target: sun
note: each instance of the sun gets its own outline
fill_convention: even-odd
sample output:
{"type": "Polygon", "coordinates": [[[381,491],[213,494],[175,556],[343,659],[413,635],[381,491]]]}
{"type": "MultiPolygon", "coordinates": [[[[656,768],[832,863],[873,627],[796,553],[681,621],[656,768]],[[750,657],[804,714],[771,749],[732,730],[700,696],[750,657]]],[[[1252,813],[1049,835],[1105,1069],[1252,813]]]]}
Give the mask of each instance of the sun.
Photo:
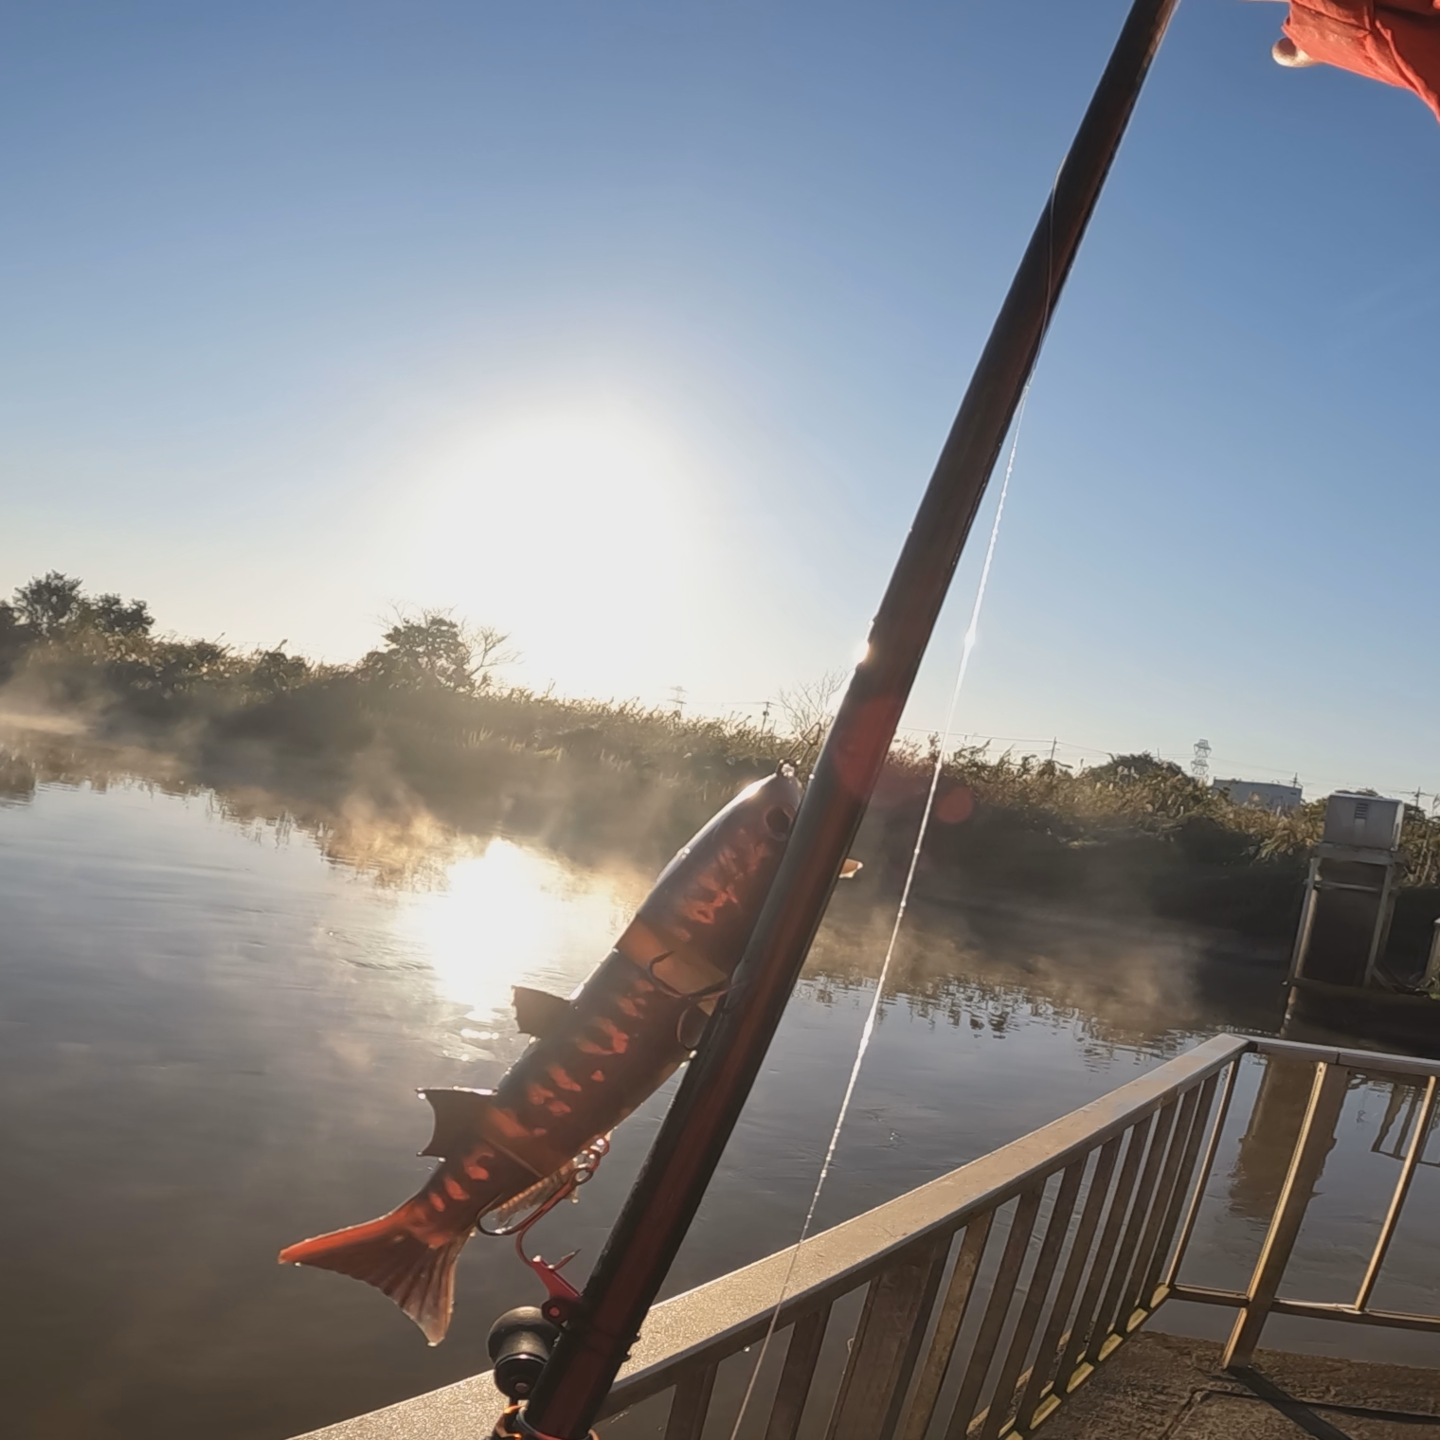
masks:
{"type": "Polygon", "coordinates": [[[451,441],[434,463],[417,499],[416,569],[426,586],[472,618],[510,630],[530,664],[573,690],[614,694],[653,670],[650,683],[675,683],[665,663],[695,632],[695,606],[711,567],[713,549],[705,519],[705,489],[686,450],[646,416],[624,405],[598,404],[585,407],[508,413],[451,441]]]}

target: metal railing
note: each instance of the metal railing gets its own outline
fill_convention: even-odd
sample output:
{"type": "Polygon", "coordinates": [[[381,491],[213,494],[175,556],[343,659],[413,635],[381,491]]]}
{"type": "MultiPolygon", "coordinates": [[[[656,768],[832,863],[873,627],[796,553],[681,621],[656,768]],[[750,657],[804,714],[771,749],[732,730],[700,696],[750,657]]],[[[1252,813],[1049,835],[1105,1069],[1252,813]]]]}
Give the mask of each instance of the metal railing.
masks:
{"type": "MultiPolygon", "coordinates": [[[[1369,1303],[1434,1120],[1440,1063],[1223,1034],[1018,1141],[805,1242],[795,1253],[783,1251],[656,1306],[601,1415],[610,1418],[671,1391],[663,1440],[719,1440],[728,1434],[756,1356],[740,1354],[765,1336],[782,1293],[771,1351],[748,1410],[746,1432],[777,1440],[992,1440],[1029,1435],[1168,1299],[1234,1306],[1240,1311],[1226,1351],[1226,1364],[1246,1364],[1272,1313],[1440,1331],[1440,1317],[1375,1310],[1369,1303]],[[1391,1201],[1353,1305],[1335,1305],[1281,1296],[1280,1285],[1353,1076],[1391,1075],[1424,1086],[1391,1201]],[[1252,1054],[1315,1065],[1314,1082],[1258,1261],[1245,1291],[1185,1284],[1180,1275],[1217,1157],[1243,1058],[1252,1054]]],[[[473,1435],[500,1403],[484,1376],[314,1434],[327,1440],[370,1440],[402,1433],[417,1440],[456,1440],[473,1435]]]]}
{"type": "MultiPolygon", "coordinates": [[[[1180,1225],[1222,1072],[1245,1050],[1247,1043],[1229,1036],[1217,1039],[1014,1143],[811,1240],[802,1246],[776,1328],[785,1355],[765,1410],[751,1416],[769,1440],[794,1440],[813,1394],[811,1383],[832,1312],[842,1297],[863,1290],[863,1301],[837,1386],[812,1402],[828,1409],[826,1440],[922,1439],[934,1430],[952,1440],[973,1433],[986,1440],[1030,1432],[1151,1312],[1158,1279],[1180,1225]]],[[[613,1389],[606,1413],[614,1413],[672,1384],[676,1387],[664,1440],[699,1440],[721,1361],[764,1336],[789,1260],[785,1252],[680,1297],[707,1333],[691,1337],[672,1331],[659,1306],[628,1370],[613,1389]]]]}
{"type": "MultiPolygon", "coordinates": [[[[1248,1364],[1267,1318],[1272,1314],[1340,1321],[1440,1333],[1440,1316],[1374,1309],[1370,1302],[1435,1119],[1440,1063],[1409,1057],[1258,1039],[1246,1048],[1267,1057],[1305,1061],[1315,1065],[1312,1087],[1284,1181],[1251,1280],[1244,1291],[1214,1289],[1182,1283],[1177,1277],[1185,1252],[1181,1244],[1166,1275],[1167,1298],[1233,1306],[1241,1310],[1223,1352],[1224,1366],[1248,1364]],[[1378,1075],[1423,1081],[1422,1092],[1405,1119],[1413,1123],[1391,1199],[1352,1303],[1331,1303],[1281,1296],[1279,1288],[1335,1134],[1348,1090],[1357,1075],[1378,1075]]],[[[1191,1208],[1199,1207],[1198,1191],[1191,1208]]]]}

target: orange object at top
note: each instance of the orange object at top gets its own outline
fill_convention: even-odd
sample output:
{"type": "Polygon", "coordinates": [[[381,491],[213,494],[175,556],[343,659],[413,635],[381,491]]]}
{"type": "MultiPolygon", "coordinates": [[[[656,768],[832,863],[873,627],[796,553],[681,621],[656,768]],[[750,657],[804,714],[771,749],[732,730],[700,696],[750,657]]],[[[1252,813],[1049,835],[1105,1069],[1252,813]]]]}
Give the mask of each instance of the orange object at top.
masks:
{"type": "Polygon", "coordinates": [[[1440,120],[1440,0],[1291,0],[1289,14],[1283,29],[1302,57],[1285,63],[1321,62],[1409,90],[1420,96],[1440,120]]]}

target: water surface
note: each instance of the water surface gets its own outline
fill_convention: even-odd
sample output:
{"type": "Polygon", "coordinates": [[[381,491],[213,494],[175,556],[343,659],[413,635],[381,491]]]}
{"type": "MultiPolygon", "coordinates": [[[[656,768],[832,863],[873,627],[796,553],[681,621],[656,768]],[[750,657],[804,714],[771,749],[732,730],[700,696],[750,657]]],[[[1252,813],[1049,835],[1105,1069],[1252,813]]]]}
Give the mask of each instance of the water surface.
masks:
{"type": "MultiPolygon", "coordinates": [[[[382,1296],[338,1276],[274,1264],[284,1243],[387,1211],[419,1185],[431,1163],[415,1156],[430,1130],[417,1085],[491,1085],[524,1047],[508,1007],[514,983],[567,992],[604,954],[652,878],[626,861],[583,866],[515,837],[407,836],[406,864],[385,864],[382,833],[367,867],[335,862],[313,836],[261,817],[242,824],[213,795],[168,794],[139,784],[47,786],[0,810],[0,1274],[4,1409],[15,1434],[31,1437],[285,1437],[475,1372],[494,1315],[539,1294],[507,1243],[476,1239],[463,1254],[451,1338],[434,1350],[382,1296]]],[[[1220,1028],[1274,1028],[1279,996],[1275,972],[1207,956],[1191,943],[1003,921],[921,906],[911,924],[817,1219],[831,1225],[1013,1139],[1134,1077],[1220,1028]]],[[[667,1288],[671,1294],[784,1246],[797,1235],[869,1002],[887,921],[859,881],[836,904],[759,1084],[667,1288]]],[[[552,1255],[580,1247],[577,1276],[595,1256],[663,1111],[668,1089],[624,1125],[598,1178],[533,1236],[552,1255]]],[[[1247,1178],[1235,1135],[1228,1143],[1199,1234],[1222,1285],[1242,1271],[1277,1180],[1252,1153],[1247,1178]]],[[[1361,1180],[1336,1190],[1342,1222],[1399,1163],[1373,1154],[1361,1180]]]]}

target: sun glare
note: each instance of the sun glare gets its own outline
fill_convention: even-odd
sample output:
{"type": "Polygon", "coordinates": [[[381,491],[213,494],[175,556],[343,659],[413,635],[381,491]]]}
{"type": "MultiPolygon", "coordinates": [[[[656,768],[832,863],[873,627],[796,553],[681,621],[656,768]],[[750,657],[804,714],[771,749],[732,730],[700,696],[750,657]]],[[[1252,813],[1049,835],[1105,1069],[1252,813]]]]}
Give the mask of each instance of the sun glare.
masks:
{"type": "Polygon", "coordinates": [[[536,681],[554,677],[564,689],[604,694],[633,690],[643,675],[651,688],[683,678],[669,673],[665,658],[694,633],[693,598],[708,563],[702,488],[681,449],[641,416],[614,406],[574,411],[512,415],[500,424],[452,444],[436,464],[419,511],[418,564],[429,594],[440,593],[470,617],[511,630],[536,681]]]}
{"type": "Polygon", "coordinates": [[[505,1016],[511,1005],[511,987],[520,983],[566,995],[602,959],[626,922],[635,899],[622,881],[609,881],[602,875],[581,874],[542,854],[497,837],[482,852],[453,863],[442,888],[412,896],[400,918],[401,928],[432,966],[438,990],[446,999],[467,1006],[473,1019],[485,1025],[505,1016]]]}

